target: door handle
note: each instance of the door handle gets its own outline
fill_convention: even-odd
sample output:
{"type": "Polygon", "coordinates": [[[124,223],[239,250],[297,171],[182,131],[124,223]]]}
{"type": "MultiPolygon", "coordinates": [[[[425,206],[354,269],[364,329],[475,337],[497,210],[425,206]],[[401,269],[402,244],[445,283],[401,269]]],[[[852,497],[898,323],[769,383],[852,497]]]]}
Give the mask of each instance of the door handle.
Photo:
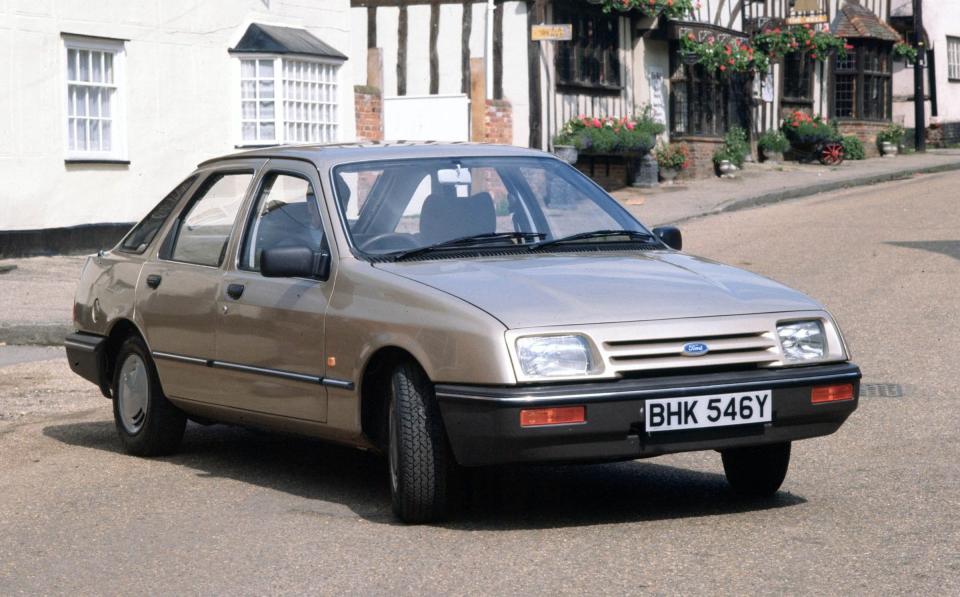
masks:
{"type": "Polygon", "coordinates": [[[152,289],[156,289],[160,284],[162,280],[161,276],[156,274],[152,274],[147,276],[146,281],[146,285],[152,289]]]}
{"type": "Polygon", "coordinates": [[[230,298],[235,299],[239,299],[242,295],[244,291],[245,287],[243,284],[229,284],[227,288],[226,293],[230,298]]]}

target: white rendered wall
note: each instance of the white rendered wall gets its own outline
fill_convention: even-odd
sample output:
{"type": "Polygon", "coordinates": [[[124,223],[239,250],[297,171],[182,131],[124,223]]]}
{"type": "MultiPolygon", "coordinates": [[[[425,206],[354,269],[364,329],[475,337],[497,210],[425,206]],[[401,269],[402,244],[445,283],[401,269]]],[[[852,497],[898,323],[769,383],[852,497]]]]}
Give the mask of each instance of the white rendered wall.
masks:
{"type": "MultiPolygon", "coordinates": [[[[306,28],[342,53],[350,52],[349,0],[319,0],[309,3],[263,2],[259,0],[130,0],[122,2],[55,2],[48,0],[0,3],[0,230],[35,229],[109,222],[136,222],[202,160],[235,151],[238,123],[234,121],[235,60],[226,53],[252,21],[306,28]],[[126,39],[126,140],[129,165],[97,164],[65,164],[65,108],[62,101],[65,85],[61,32],[82,35],[126,39]]],[[[339,119],[341,139],[355,137],[352,65],[348,62],[339,71],[340,108],[339,119]]]]}

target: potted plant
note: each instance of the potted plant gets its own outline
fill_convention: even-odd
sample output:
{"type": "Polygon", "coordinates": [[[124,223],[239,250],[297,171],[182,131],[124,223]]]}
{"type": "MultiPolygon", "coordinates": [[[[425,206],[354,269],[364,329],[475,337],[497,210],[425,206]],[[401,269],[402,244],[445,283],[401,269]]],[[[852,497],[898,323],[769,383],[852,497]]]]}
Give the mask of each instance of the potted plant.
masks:
{"type": "Polygon", "coordinates": [[[725,144],[714,152],[713,157],[714,163],[721,178],[736,178],[736,171],[743,165],[743,154],[735,149],[732,149],[725,144]]]}
{"type": "Polygon", "coordinates": [[[790,142],[784,133],[778,130],[768,130],[760,135],[758,141],[758,146],[767,162],[774,164],[780,164],[783,160],[783,154],[790,149],[790,142]]]}
{"type": "Polygon", "coordinates": [[[668,184],[673,184],[674,179],[678,176],[680,172],[687,169],[690,164],[690,155],[689,148],[683,143],[671,144],[659,147],[655,152],[655,156],[659,169],[660,177],[668,184]]]}
{"type": "Polygon", "coordinates": [[[905,132],[903,127],[897,124],[891,124],[880,132],[877,136],[877,143],[884,157],[888,157],[892,158],[897,156],[905,132]]]}

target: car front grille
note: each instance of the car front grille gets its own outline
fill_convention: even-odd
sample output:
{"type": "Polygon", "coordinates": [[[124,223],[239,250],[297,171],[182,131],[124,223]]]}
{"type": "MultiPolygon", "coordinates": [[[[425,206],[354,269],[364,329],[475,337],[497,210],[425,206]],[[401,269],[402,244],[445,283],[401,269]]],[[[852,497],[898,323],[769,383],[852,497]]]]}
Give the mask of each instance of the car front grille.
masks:
{"type": "Polygon", "coordinates": [[[779,360],[778,345],[771,332],[759,330],[745,333],[714,335],[706,335],[604,341],[603,348],[609,366],[619,373],[634,371],[696,367],[711,367],[719,365],[740,365],[744,364],[769,365],[779,360]],[[688,356],[684,354],[684,346],[689,343],[702,343],[708,346],[709,352],[701,356],[688,356]]]}
{"type": "Polygon", "coordinates": [[[591,326],[590,334],[595,341],[606,372],[619,377],[630,377],[647,372],[673,370],[768,367],[781,365],[781,351],[776,335],[776,316],[761,315],[691,318],[680,320],[665,320],[591,326]],[[709,351],[699,356],[684,354],[684,346],[690,343],[707,345],[709,351]]]}

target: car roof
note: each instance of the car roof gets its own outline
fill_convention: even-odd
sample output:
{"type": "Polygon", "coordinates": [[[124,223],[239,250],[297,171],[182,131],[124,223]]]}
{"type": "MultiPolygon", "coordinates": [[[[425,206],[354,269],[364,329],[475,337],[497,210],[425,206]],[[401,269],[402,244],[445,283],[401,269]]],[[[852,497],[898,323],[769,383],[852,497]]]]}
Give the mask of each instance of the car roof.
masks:
{"type": "Polygon", "coordinates": [[[284,145],[259,148],[230,154],[207,160],[199,164],[201,168],[236,159],[263,158],[294,159],[312,162],[320,169],[328,168],[338,164],[354,162],[411,158],[462,157],[555,157],[543,151],[504,145],[458,142],[439,142],[384,141],[329,144],[284,145]]]}

